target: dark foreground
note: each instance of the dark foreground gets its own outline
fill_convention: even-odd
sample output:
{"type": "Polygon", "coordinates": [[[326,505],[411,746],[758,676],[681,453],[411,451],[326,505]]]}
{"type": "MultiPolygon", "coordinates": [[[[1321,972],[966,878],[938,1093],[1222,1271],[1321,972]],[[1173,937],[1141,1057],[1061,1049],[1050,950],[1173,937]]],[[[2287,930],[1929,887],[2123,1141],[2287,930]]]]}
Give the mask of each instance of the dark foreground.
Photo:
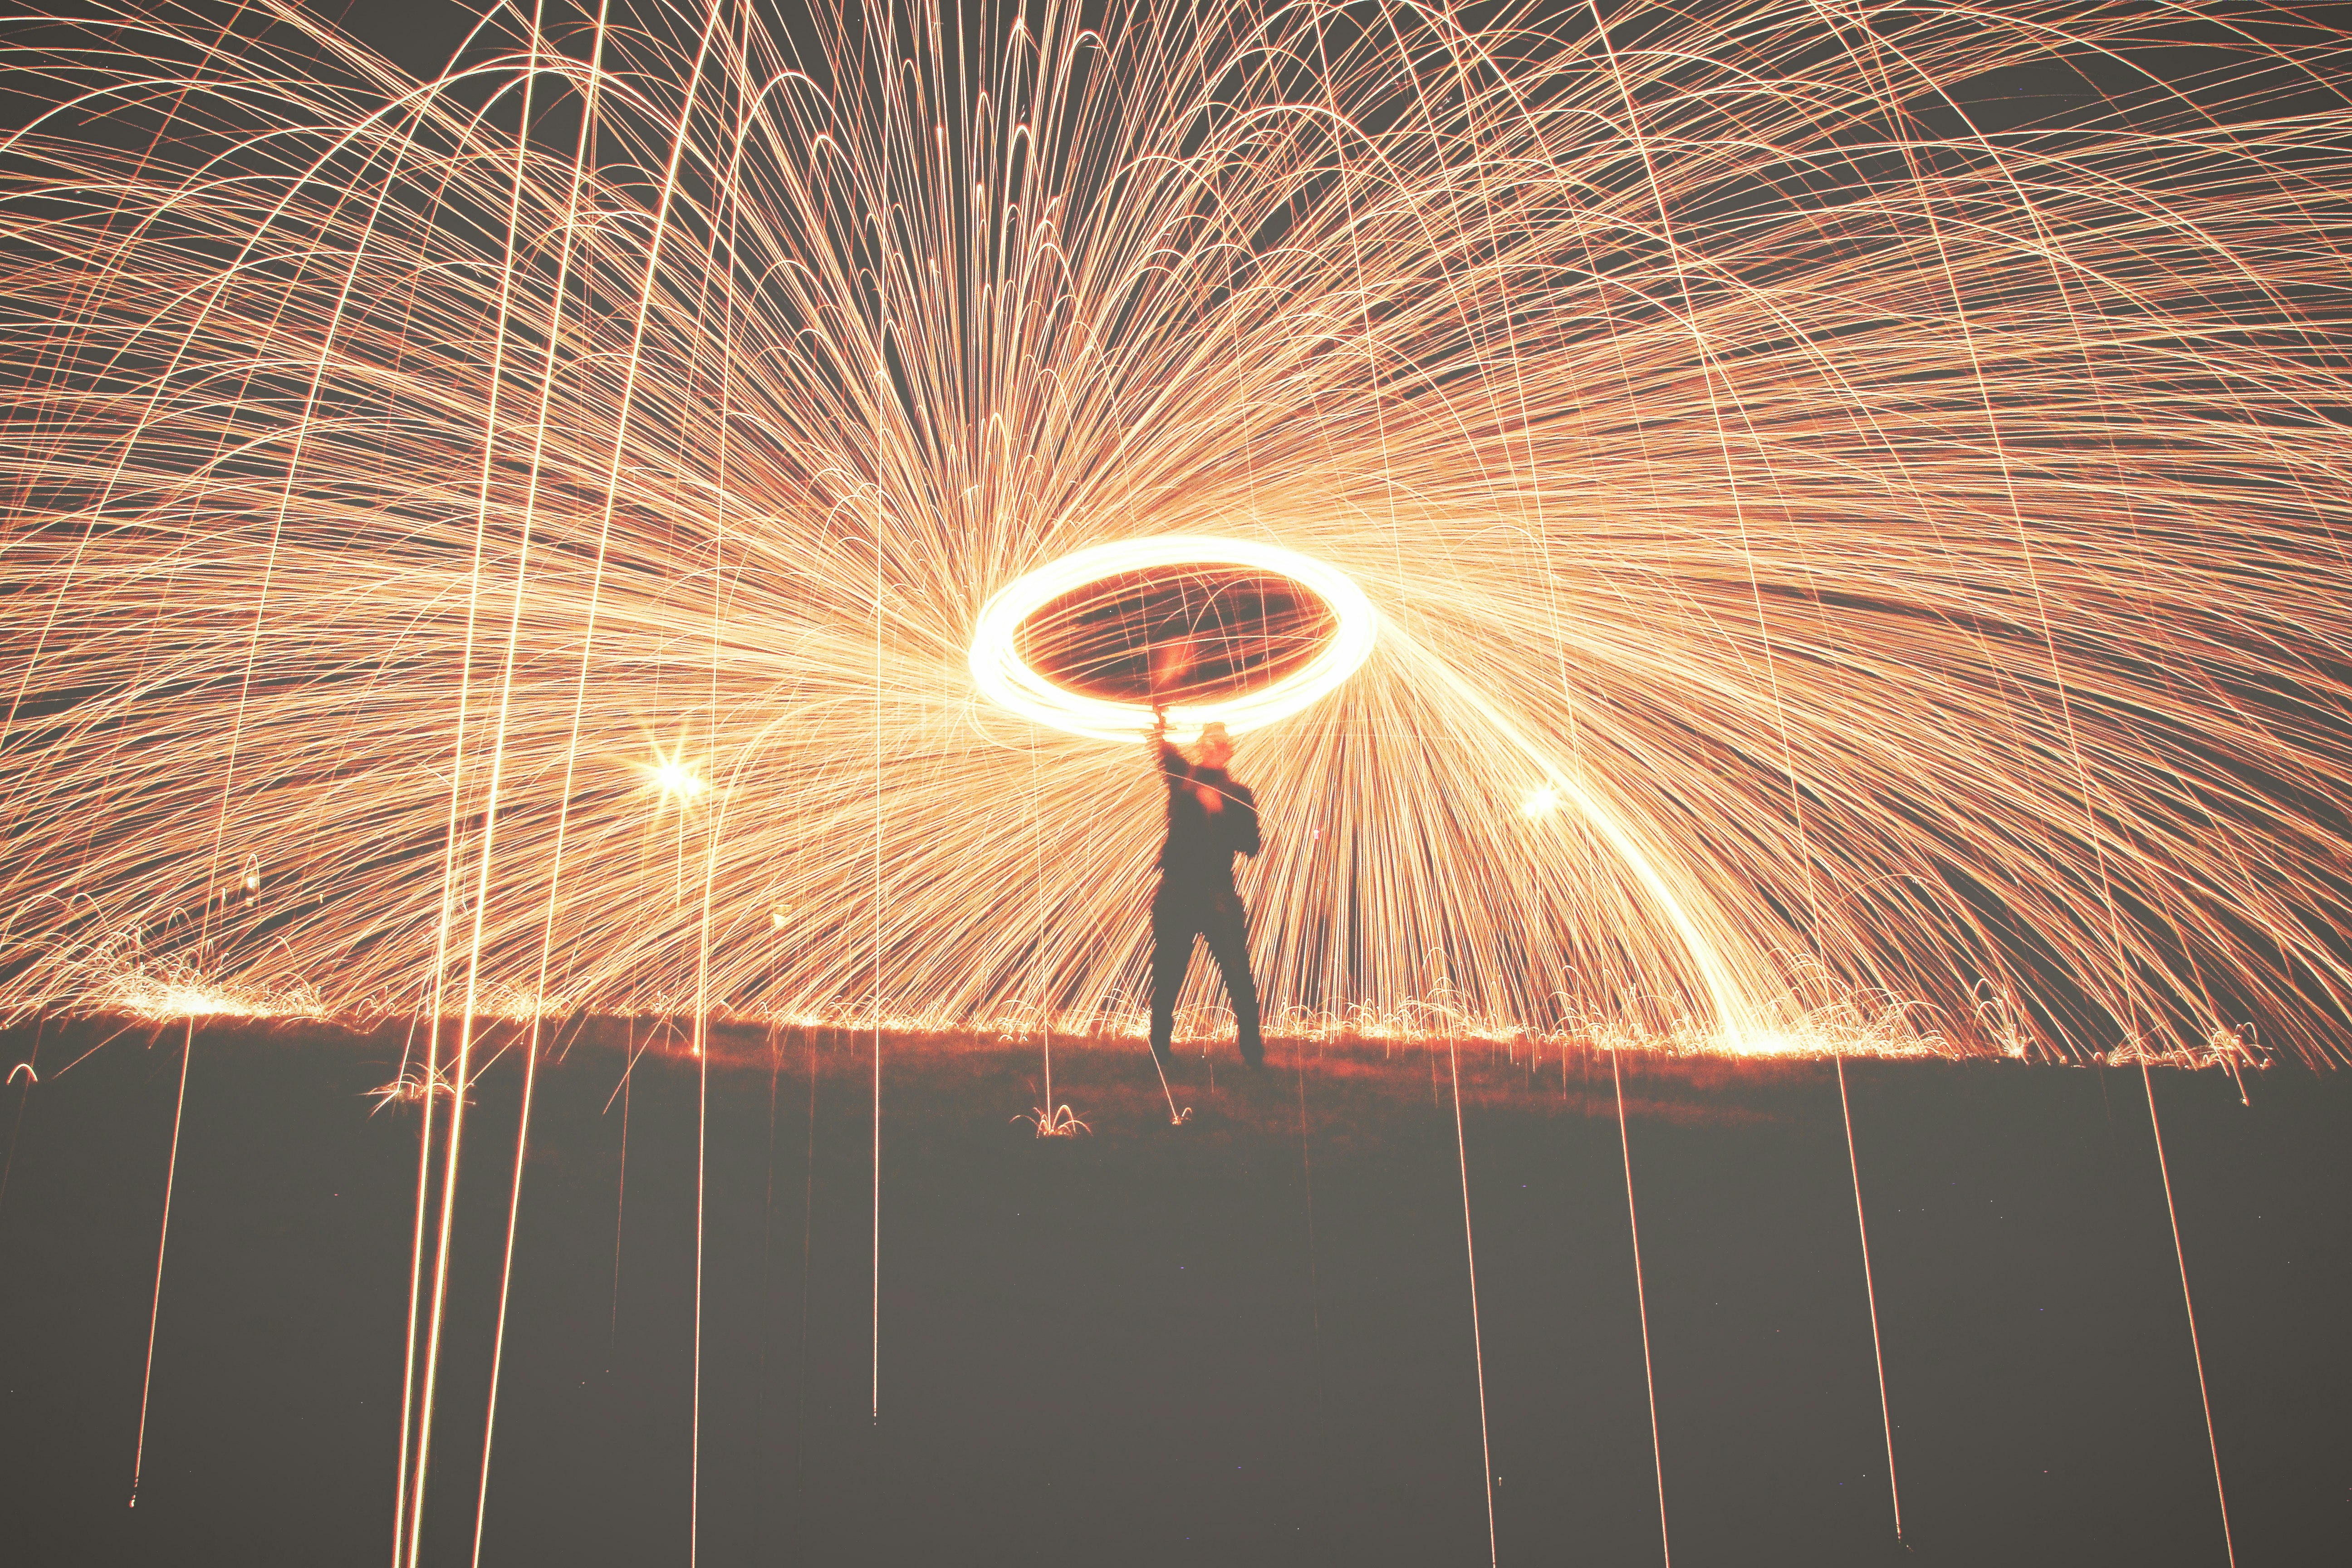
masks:
{"type": "MultiPolygon", "coordinates": [[[[1475,1563],[1489,1552],[1462,1187],[1444,1049],[1296,1057],[1249,1080],[1226,1050],[1179,1070],[1192,1122],[1174,1130],[1141,1050],[1057,1052],[1055,1085],[1096,1136],[1042,1143],[1009,1117],[1040,1105],[1036,1046],[885,1046],[879,1424],[871,1421],[871,1040],[721,1040],[709,1079],[698,1555],[703,1563],[1475,1563]]],[[[2222,1538],[2170,1236],[2138,1074],[1971,1063],[1850,1066],[1908,1551],[1895,1542],[1844,1137],[1828,1067],[1627,1061],[1626,1084],[1673,1556],[1677,1563],[2222,1563],[2222,1538]]],[[[392,1077],[404,1035],[214,1028],[196,1033],[161,1306],[143,1484],[127,1509],[181,1032],[131,1032],[61,1074],[104,1031],[48,1024],[41,1084],[0,1096],[0,1450],[10,1563],[383,1563],[391,1549],[419,1109],[362,1098],[392,1077]]],[[[482,1560],[580,1566],[688,1562],[694,1355],[697,1063],[656,1049],[607,1109],[634,1026],[597,1025],[539,1076],[482,1560]]],[[[1659,1522],[1622,1171],[1607,1058],[1527,1064],[1476,1047],[1460,1057],[1496,1538],[1503,1563],[1656,1563],[1659,1522]]],[[[2155,1075],[2241,1561],[2352,1562],[2352,1349],[2344,1331],[2352,1187],[2352,1083],[2282,1068],[2249,1079],[2250,1109],[2224,1076],[2155,1075]]],[[[478,1083],[467,1116],[424,1561],[467,1562],[520,1075],[510,1054],[478,1083]]],[[[0,1038],[9,1066],[28,1055],[30,1028],[0,1038]]]]}

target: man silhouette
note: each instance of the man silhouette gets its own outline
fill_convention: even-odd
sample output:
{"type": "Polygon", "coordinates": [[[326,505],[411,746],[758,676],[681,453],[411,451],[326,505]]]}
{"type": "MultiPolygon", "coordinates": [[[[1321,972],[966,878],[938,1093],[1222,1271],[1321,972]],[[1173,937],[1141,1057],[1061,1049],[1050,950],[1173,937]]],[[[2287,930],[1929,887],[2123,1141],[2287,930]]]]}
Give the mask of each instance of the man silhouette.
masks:
{"type": "Polygon", "coordinates": [[[1262,845],[1254,794],[1226,773],[1233,749],[1223,723],[1206,725],[1191,761],[1166,739],[1164,713],[1156,708],[1152,740],[1167,792],[1167,832],[1159,859],[1160,881],[1151,904],[1152,946],[1150,1047],[1163,1072],[1169,1067],[1175,1001],[1181,990],[1196,937],[1205,938],[1223,980],[1236,1017],[1239,1050],[1249,1068],[1261,1067],[1264,1056],[1257,997],[1250,968],[1244,910],[1234,881],[1234,854],[1256,855],[1262,845]]]}

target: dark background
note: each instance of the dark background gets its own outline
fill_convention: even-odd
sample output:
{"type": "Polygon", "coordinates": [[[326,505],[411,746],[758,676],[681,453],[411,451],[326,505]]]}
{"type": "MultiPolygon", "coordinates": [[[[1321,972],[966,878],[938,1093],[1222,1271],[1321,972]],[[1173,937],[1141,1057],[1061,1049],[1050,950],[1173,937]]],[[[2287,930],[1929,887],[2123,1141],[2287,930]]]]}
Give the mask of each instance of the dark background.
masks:
{"type": "MultiPolygon", "coordinates": [[[[1303,1082],[1289,1049],[1253,1079],[1228,1055],[1182,1062],[1175,1092],[1195,1120],[1173,1131],[1141,1047],[1057,1052],[1055,1093],[1095,1124],[1092,1140],[1041,1143],[1011,1117],[1038,1103],[1036,1045],[886,1049],[880,1425],[869,1420],[870,1040],[725,1039],[710,1078],[699,1554],[703,1562],[1475,1563],[1487,1552],[1462,1196],[1443,1047],[1308,1056],[1303,1082]]],[[[2221,1563],[2223,1546],[2162,1190],[2137,1072],[1935,1062],[1850,1065],[1909,1546],[1895,1542],[1837,1085],[1825,1063],[1730,1065],[1634,1058],[1625,1063],[1673,1549],[1680,1563],[2221,1563]]],[[[0,1449],[14,1563],[382,1562],[391,1542],[418,1111],[364,1097],[394,1074],[404,1032],[200,1030],[187,1094],[141,1498],[126,1509],[181,1031],[135,1029],[61,1074],[103,1032],[48,1024],[40,1086],[0,1098],[12,1171],[0,1206],[0,1449]]],[[[630,1564],[686,1560],[689,1530],[697,1071],[667,1046],[642,1058],[627,1098],[626,1213],[620,1205],[624,1024],[598,1024],[538,1081],[487,1527],[485,1560],[630,1564]]],[[[1502,1561],[1655,1562],[1658,1524],[1622,1176],[1606,1056],[1528,1060],[1464,1047],[1465,1126],[1502,1561]]],[[[2352,1444],[2342,1426],[2352,1085],[2284,1067],[2248,1077],[2249,1107],[2224,1074],[2155,1074],[2242,1561],[2303,1564],[2352,1559],[2352,1444]]],[[[510,1053],[478,1083],[468,1121],[435,1449],[426,1561],[467,1560],[520,1077],[510,1053]]]]}

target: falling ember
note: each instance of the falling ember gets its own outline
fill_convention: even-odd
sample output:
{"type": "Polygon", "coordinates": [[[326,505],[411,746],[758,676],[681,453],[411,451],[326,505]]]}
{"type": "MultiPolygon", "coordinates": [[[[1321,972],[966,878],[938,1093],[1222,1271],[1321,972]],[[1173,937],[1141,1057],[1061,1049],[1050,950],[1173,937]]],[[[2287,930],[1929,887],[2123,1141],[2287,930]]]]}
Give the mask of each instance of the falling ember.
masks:
{"type": "Polygon", "coordinates": [[[457,1089],[445,1073],[436,1072],[427,1075],[420,1068],[404,1069],[401,1076],[372,1091],[366,1096],[374,1102],[371,1116],[394,1104],[419,1104],[430,1095],[451,1100],[456,1098],[457,1089]]]}
{"type": "Polygon", "coordinates": [[[1129,746],[1162,700],[1177,734],[1222,716],[1269,826],[1250,893],[1266,1008],[1306,1030],[1420,1027],[1759,1049],[1783,1040],[1996,1050],[2034,1059],[2200,1049],[2219,1030],[2310,1061],[2344,1061],[2352,842],[2328,792],[2352,771],[2345,401],[2352,110],[2297,85],[2346,36],[2213,5],[1741,13],[1628,5],[1494,21],[1471,40],[1442,7],[1112,7],[897,12],[925,69],[877,70],[862,15],[656,5],[675,28],[492,11],[457,68],[420,84],[304,8],[79,28],[9,50],[20,80],[72,83],[72,112],[24,118],[0,184],[17,245],[0,287],[12,395],[0,402],[9,917],[0,1007],[298,1002],[321,1014],[564,989],[577,1009],[621,1013],[688,996],[751,1015],[954,1030],[1053,994],[1056,1029],[1127,1026],[1155,787],[1129,746]],[[2018,73],[2086,85],[2052,108],[1969,106],[2018,73]],[[1034,885],[1043,929],[991,919],[1006,888],[1034,885]],[[695,739],[625,771],[648,732],[695,739]]]}

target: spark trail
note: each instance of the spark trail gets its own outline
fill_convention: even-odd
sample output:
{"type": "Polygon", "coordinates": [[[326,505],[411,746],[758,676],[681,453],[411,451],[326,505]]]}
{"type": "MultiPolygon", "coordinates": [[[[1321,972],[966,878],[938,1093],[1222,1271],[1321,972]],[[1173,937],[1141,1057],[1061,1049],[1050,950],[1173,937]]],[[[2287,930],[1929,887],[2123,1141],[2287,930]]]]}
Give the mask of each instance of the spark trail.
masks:
{"type": "Polygon", "coordinates": [[[1671,1568],[1671,1551],[1663,1475],[1663,1451],[1657,1415],[1654,1377],[1646,1310],[1646,1287],[1642,1266],[1637,1215],[1630,1159],[1630,1143],[1618,1051],[1611,1050],[1612,1083],[1621,1138],[1621,1153],[1628,1202],[1629,1233],[1632,1244],[1644,1368],[1645,1390],[1653,1435],[1654,1468],[1656,1481],[1661,1534],[1662,1565],[1671,1568]]]}
{"type": "Polygon", "coordinates": [[[1213,5],[1083,26],[1061,9],[844,8],[787,32],[751,6],[645,3],[627,12],[496,13],[445,72],[416,81],[309,12],[110,13],[9,47],[65,100],[7,135],[0,328],[18,384],[0,417],[9,822],[0,862],[11,952],[0,1005],[384,1011],[454,962],[494,1013],[681,1011],[707,940],[698,900],[633,918],[656,748],[691,717],[704,776],[761,800],[711,847],[708,995],[719,1014],[923,1029],[986,1026],[1045,990],[1057,1030],[1136,1026],[1150,788],[1118,747],[1035,731],[977,690],[969,669],[978,613],[1007,584],[1089,545],[1183,533],[1253,538],[1341,572],[1398,635],[1319,703],[1249,740],[1268,805],[1325,832],[1274,838],[1252,890],[1267,1007],[1306,1026],[1407,1021],[1440,1003],[1461,1030],[1664,1035],[1738,1049],[1986,1043],[1976,999],[1995,994],[2028,1053],[2086,1058],[2147,1020],[2183,1045],[2247,1026],[2309,1059],[2342,1061],[2344,829],[2313,803],[2352,767],[2346,668],[2346,363],[2344,35],[2286,16],[2200,31],[2202,11],[1799,6],[1508,8],[1475,36],[1421,8],[1213,5]],[[1032,743],[1044,765],[1045,933],[977,919],[1039,846],[973,801],[1016,795],[1032,743]],[[2026,67],[2057,86],[2038,108],[1988,100],[1977,84],[2026,67]],[[271,869],[266,891],[233,904],[205,853],[271,869]],[[879,747],[840,743],[871,700],[879,747]]]}
{"type": "Polygon", "coordinates": [[[1892,1434],[1891,1407],[1887,1398],[1884,1358],[1859,1174],[1843,1058],[1835,1063],[1842,1114],[1849,1154],[1849,1169],[1854,1195],[1858,1234],[1864,1273],[1866,1303],[1871,1323],[1874,1365],[1882,1407],[1882,1421],[1889,1474],[1889,1488],[1895,1533],[1900,1540],[1903,1531],[1892,1434]]]}

